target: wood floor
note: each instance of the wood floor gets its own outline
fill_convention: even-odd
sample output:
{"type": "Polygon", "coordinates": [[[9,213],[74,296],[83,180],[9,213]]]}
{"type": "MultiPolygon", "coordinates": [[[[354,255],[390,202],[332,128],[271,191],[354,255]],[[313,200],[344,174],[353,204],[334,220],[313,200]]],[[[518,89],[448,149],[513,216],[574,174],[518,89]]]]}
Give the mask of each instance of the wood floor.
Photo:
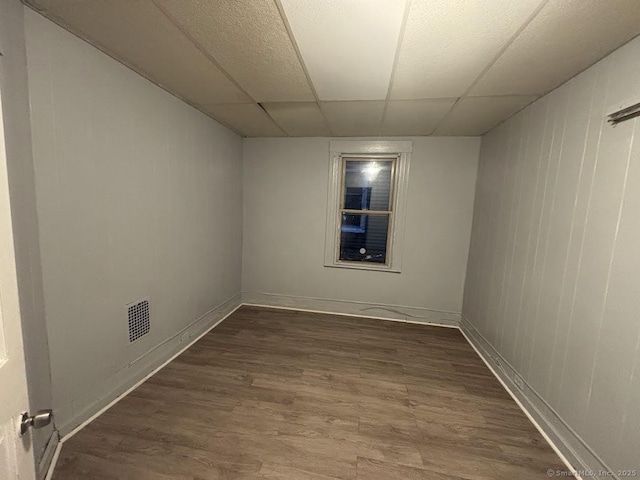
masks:
{"type": "Polygon", "coordinates": [[[424,479],[544,479],[547,469],[567,469],[456,329],[289,311],[243,307],[167,366],[69,440],[63,446],[53,479],[58,480],[95,480],[314,479],[403,480],[424,479]]]}

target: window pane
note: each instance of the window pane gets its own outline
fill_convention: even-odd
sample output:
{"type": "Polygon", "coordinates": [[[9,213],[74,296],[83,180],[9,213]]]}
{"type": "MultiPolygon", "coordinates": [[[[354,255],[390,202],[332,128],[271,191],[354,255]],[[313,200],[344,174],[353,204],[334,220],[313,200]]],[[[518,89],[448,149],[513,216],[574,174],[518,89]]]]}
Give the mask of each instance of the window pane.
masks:
{"type": "Polygon", "coordinates": [[[341,225],[340,254],[339,260],[344,261],[351,261],[375,263],[386,263],[387,249],[387,241],[389,222],[389,215],[349,214],[342,214],[341,225]]]}
{"type": "Polygon", "coordinates": [[[360,161],[346,160],[344,185],[345,189],[344,196],[344,209],[361,210],[388,211],[390,204],[391,181],[393,160],[373,160],[360,161]]]}

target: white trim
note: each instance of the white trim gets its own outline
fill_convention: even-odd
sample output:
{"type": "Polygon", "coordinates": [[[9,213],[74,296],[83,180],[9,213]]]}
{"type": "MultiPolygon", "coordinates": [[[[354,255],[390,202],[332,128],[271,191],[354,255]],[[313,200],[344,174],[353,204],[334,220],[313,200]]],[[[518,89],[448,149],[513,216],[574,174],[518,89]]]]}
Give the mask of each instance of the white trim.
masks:
{"type": "Polygon", "coordinates": [[[37,479],[45,479],[48,475],[50,465],[56,457],[56,452],[59,452],[60,438],[59,433],[56,429],[52,429],[51,435],[40,460],[37,467],[37,479]]]}
{"type": "Polygon", "coordinates": [[[211,325],[206,330],[189,342],[185,342],[185,346],[175,353],[160,365],[151,371],[136,383],[90,417],[72,430],[66,435],[62,439],[63,442],[70,438],[81,429],[96,418],[121,400],[125,396],[134,390],[143,383],[180,355],[209,332],[241,307],[244,304],[240,303],[228,313],[211,325]]]}
{"type": "Polygon", "coordinates": [[[208,329],[235,308],[241,304],[241,294],[238,293],[219,304],[190,324],[146,351],[136,358],[118,370],[88,386],[82,393],[63,406],[54,405],[57,415],[58,422],[57,427],[62,437],[66,435],[95,412],[101,409],[108,403],[122,394],[140,379],[145,377],[167,358],[182,350],[185,344],[190,343],[192,338],[196,337],[208,329]]]}
{"type": "Polygon", "coordinates": [[[262,306],[323,313],[414,323],[431,324],[429,325],[459,326],[460,313],[439,310],[421,307],[343,300],[335,300],[323,298],[295,296],[260,292],[242,292],[242,303],[246,305],[262,306]]]}
{"type": "Polygon", "coordinates": [[[329,177],[327,200],[327,213],[325,233],[325,244],[324,267],[331,267],[397,273],[401,272],[404,239],[410,159],[413,146],[413,141],[361,140],[363,141],[331,141],[330,146],[329,177]],[[389,155],[398,156],[395,161],[391,203],[393,212],[389,215],[387,261],[385,265],[372,263],[344,262],[338,261],[337,256],[340,242],[339,213],[342,191],[342,159],[351,155],[389,155]]]}
{"type": "MultiPolygon", "coordinates": [[[[62,437],[59,441],[55,452],[47,473],[45,480],[50,480],[52,476],[63,444],[71,438],[77,433],[107,410],[117,403],[147,380],[158,372],[198,341],[240,308],[245,304],[240,303],[229,312],[219,319],[191,341],[185,343],[183,347],[176,352],[161,364],[152,370],[137,382],[106,405],[102,407],[89,417],[62,437]]],[[[235,295],[233,298],[239,295],[235,295]]]]}
{"type": "MultiPolygon", "coordinates": [[[[462,327],[458,327],[462,334],[466,340],[483,362],[489,369],[518,406],[531,422],[567,467],[568,471],[573,472],[575,470],[566,457],[554,443],[543,428],[518,398],[507,384],[501,377],[490,362],[484,357],[474,343],[467,334],[462,327]]],[[[580,480],[582,477],[577,476],[580,480]]]]}
{"type": "MultiPolygon", "coordinates": [[[[365,318],[387,321],[391,321],[458,329],[470,345],[522,411],[532,423],[565,465],[568,472],[575,472],[580,471],[574,467],[564,454],[564,448],[559,448],[555,441],[547,434],[547,426],[541,425],[539,415],[530,411],[531,405],[527,408],[515,392],[515,385],[507,376],[505,380],[493,366],[466,330],[471,324],[463,317],[463,325],[451,325],[404,319],[379,317],[352,313],[332,312],[294,307],[242,302],[205,331],[160,365],[154,369],[142,379],[107,405],[102,408],[59,440],[47,473],[45,480],[51,480],[63,444],[84,427],[135,389],[194,344],[243,306],[252,306],[273,309],[303,311],[307,312],[365,318]]],[[[590,469],[581,462],[581,471],[599,471],[596,469],[590,469]]],[[[580,475],[574,474],[575,478],[582,479],[580,475]]],[[[603,464],[603,471],[609,470],[603,464]]],[[[562,437],[558,441],[563,442],[562,437]]]]}
{"type": "Polygon", "coordinates": [[[413,141],[397,141],[375,140],[367,140],[345,141],[330,141],[330,152],[344,154],[389,154],[412,153],[413,141]]]}
{"type": "Polygon", "coordinates": [[[395,176],[394,209],[394,223],[392,227],[392,235],[391,262],[392,270],[401,270],[404,247],[404,236],[406,219],[407,201],[409,183],[410,153],[401,153],[397,164],[397,168],[395,176]]]}
{"type": "Polygon", "coordinates": [[[618,479],[614,472],[539,394],[523,378],[523,389],[518,388],[513,380],[515,376],[523,377],[495,349],[477,330],[466,317],[462,316],[460,329],[469,342],[505,388],[527,415],[567,466],[569,472],[587,472],[592,473],[587,477],[604,480],[613,478],[618,479]],[[500,362],[501,369],[496,371],[491,364],[495,358],[500,362]],[[597,472],[608,472],[607,476],[598,476],[597,472]]]}
{"type": "Polygon", "coordinates": [[[370,316],[357,314],[334,312],[330,312],[323,310],[316,310],[304,308],[292,307],[286,307],[263,304],[247,303],[242,306],[247,306],[256,307],[279,310],[296,311],[329,315],[342,316],[387,321],[420,325],[433,326],[446,328],[459,329],[458,325],[451,325],[438,323],[410,320],[405,320],[375,316],[370,316]]]}
{"type": "Polygon", "coordinates": [[[57,444],[55,449],[54,454],[48,468],[45,478],[45,480],[51,480],[53,476],[54,471],[65,439],[60,439],[57,444]]]}
{"type": "Polygon", "coordinates": [[[325,232],[325,251],[324,266],[334,266],[336,259],[336,247],[339,241],[338,236],[339,232],[337,228],[338,220],[338,209],[341,186],[341,176],[342,174],[340,153],[331,152],[329,164],[329,178],[327,200],[327,214],[325,232]]]}

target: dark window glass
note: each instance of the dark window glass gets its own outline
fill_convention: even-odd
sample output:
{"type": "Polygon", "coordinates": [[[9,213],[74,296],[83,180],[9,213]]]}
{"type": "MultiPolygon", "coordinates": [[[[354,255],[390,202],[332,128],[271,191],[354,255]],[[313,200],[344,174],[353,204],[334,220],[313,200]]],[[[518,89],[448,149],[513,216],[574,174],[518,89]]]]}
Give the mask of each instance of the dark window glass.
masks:
{"type": "Polygon", "coordinates": [[[341,220],[340,261],[380,263],[386,263],[387,251],[387,242],[389,223],[389,215],[355,214],[343,213],[341,220]]]}
{"type": "Polygon", "coordinates": [[[344,209],[351,210],[370,210],[371,196],[372,187],[346,187],[345,192],[345,202],[344,209]]]}

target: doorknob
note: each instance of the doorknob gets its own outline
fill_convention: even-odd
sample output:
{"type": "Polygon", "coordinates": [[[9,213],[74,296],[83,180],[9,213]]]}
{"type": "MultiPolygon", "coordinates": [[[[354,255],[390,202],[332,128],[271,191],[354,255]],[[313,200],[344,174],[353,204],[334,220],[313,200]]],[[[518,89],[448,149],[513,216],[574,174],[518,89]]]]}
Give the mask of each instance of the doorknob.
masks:
{"type": "Polygon", "coordinates": [[[46,410],[41,410],[35,413],[37,414],[31,416],[26,412],[21,415],[20,424],[20,436],[23,436],[27,432],[30,427],[37,429],[42,428],[50,424],[53,418],[53,413],[51,409],[46,410]]]}

